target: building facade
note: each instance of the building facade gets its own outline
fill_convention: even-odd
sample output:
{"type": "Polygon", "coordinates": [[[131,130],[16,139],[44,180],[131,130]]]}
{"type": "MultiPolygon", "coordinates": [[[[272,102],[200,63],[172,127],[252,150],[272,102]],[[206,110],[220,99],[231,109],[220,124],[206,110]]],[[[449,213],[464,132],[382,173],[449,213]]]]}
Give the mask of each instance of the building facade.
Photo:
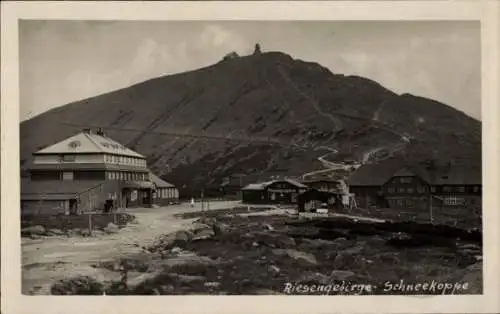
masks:
{"type": "Polygon", "coordinates": [[[28,167],[29,179],[22,182],[21,193],[22,211],[28,213],[39,213],[39,208],[45,208],[45,212],[52,207],[51,215],[55,212],[69,214],[103,209],[108,210],[114,207],[151,207],[155,201],[155,188],[145,157],[129,149],[108,137],[100,129],[96,132],[87,129],[82,132],[37,152],[33,154],[33,163],[28,167]]]}
{"type": "Polygon", "coordinates": [[[447,166],[439,168],[410,167],[400,166],[396,169],[386,168],[382,165],[371,164],[362,166],[348,181],[350,189],[355,195],[356,201],[359,207],[368,208],[372,207],[402,209],[428,209],[432,207],[438,209],[469,207],[482,208],[482,188],[481,171],[467,167],[447,166]],[[377,165],[380,169],[374,171],[377,165]]]}
{"type": "Polygon", "coordinates": [[[295,204],[297,201],[298,194],[305,192],[307,190],[307,186],[297,181],[288,179],[276,180],[260,183],[249,184],[242,189],[242,199],[243,203],[252,204],[295,204]]]}

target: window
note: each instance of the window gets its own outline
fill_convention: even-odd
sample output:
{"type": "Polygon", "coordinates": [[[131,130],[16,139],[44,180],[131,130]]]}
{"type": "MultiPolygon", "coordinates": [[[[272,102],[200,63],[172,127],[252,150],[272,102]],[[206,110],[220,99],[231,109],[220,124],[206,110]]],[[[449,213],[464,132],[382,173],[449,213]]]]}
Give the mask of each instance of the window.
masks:
{"type": "Polygon", "coordinates": [[[402,206],[403,204],[403,200],[399,199],[398,198],[397,203],[398,206],[402,206]]]}
{"type": "Polygon", "coordinates": [[[404,193],[405,192],[405,188],[398,188],[398,192],[400,193],[404,193]]]}
{"type": "Polygon", "coordinates": [[[444,199],[444,203],[447,205],[457,205],[457,200],[456,196],[452,196],[448,197],[444,199]]]}
{"type": "Polygon", "coordinates": [[[72,172],[63,172],[63,180],[74,180],[74,173],[72,172]]]}
{"type": "Polygon", "coordinates": [[[76,158],[76,155],[62,155],[61,157],[61,161],[64,162],[74,162],[76,158]]]}
{"type": "Polygon", "coordinates": [[[456,191],[459,192],[464,193],[465,191],[465,187],[464,186],[460,186],[456,188],[456,191]]]}
{"type": "Polygon", "coordinates": [[[431,187],[430,189],[432,193],[436,192],[436,187],[431,187]]]}
{"type": "Polygon", "coordinates": [[[391,187],[389,188],[388,189],[388,193],[394,193],[395,191],[395,189],[391,187]]]}
{"type": "Polygon", "coordinates": [[[412,178],[410,177],[401,177],[400,180],[401,183],[410,183],[412,182],[412,178]]]}
{"type": "Polygon", "coordinates": [[[406,207],[409,208],[414,208],[415,203],[413,199],[407,199],[406,202],[406,207]]]}
{"type": "Polygon", "coordinates": [[[479,193],[479,187],[478,186],[474,186],[473,189],[473,191],[477,193],[478,191],[479,193]]]}
{"type": "Polygon", "coordinates": [[[425,186],[423,186],[419,185],[417,188],[418,193],[425,193],[426,191],[426,190],[425,186]]]}
{"type": "Polygon", "coordinates": [[[414,193],[414,188],[407,188],[407,192],[410,193],[414,193]]]}
{"type": "Polygon", "coordinates": [[[443,189],[444,192],[451,192],[452,191],[451,187],[448,186],[444,186],[443,189]]]}

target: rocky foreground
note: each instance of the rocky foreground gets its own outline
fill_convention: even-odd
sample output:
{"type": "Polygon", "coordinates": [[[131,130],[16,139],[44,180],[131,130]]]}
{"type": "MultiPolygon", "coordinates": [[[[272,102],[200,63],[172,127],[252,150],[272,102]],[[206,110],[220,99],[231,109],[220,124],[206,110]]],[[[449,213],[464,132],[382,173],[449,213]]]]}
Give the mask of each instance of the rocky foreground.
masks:
{"type": "Polygon", "coordinates": [[[298,219],[283,215],[269,216],[240,216],[234,215],[197,220],[191,229],[161,236],[151,247],[143,247],[142,253],[112,262],[103,262],[93,266],[120,272],[122,280],[118,282],[99,282],[89,277],[71,278],[53,283],[52,294],[94,294],[158,295],[187,294],[407,294],[482,294],[482,277],[481,248],[479,244],[445,240],[428,241],[419,245],[401,245],[408,242],[394,241],[405,235],[386,232],[366,235],[339,231],[336,238],[327,240],[316,237],[313,229],[290,224],[290,220],[298,219]],[[428,289],[415,291],[415,285],[428,283],[428,289]],[[448,285],[454,289],[442,290],[448,285]]]}

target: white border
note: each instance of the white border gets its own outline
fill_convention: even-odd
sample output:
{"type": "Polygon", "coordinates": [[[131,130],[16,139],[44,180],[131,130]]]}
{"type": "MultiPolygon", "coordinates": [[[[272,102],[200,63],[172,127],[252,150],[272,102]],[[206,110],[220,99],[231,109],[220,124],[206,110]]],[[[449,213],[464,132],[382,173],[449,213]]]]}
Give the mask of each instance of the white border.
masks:
{"type": "Polygon", "coordinates": [[[500,312],[499,239],[498,227],[500,223],[498,187],[500,172],[498,164],[500,149],[499,123],[500,85],[499,74],[500,2],[475,0],[471,1],[352,1],[318,2],[314,1],[294,2],[277,1],[261,2],[90,2],[1,2],[1,175],[2,289],[2,314],[32,313],[130,313],[175,312],[192,313],[196,312],[227,313],[241,312],[250,313],[279,313],[286,312],[329,313],[333,310],[344,313],[427,313],[434,312],[457,313],[485,313],[500,312]],[[169,297],[70,297],[20,296],[20,262],[19,211],[19,112],[18,19],[166,20],[481,20],[482,30],[482,97],[483,139],[484,225],[485,271],[484,276],[485,294],[481,296],[438,296],[426,298],[395,296],[356,297],[311,297],[272,296],[250,297],[203,297],[199,296],[169,297]]]}

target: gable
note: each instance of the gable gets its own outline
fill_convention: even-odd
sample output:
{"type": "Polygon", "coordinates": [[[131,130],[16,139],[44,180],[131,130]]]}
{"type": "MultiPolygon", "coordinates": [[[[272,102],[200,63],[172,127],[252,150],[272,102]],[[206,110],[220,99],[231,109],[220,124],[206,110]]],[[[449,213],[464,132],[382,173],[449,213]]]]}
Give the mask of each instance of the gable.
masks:
{"type": "Polygon", "coordinates": [[[98,153],[102,153],[132,157],[141,158],[145,157],[119,143],[103,135],[94,134],[94,133],[81,132],[55,144],[40,150],[34,154],[79,154],[98,153]]]}

